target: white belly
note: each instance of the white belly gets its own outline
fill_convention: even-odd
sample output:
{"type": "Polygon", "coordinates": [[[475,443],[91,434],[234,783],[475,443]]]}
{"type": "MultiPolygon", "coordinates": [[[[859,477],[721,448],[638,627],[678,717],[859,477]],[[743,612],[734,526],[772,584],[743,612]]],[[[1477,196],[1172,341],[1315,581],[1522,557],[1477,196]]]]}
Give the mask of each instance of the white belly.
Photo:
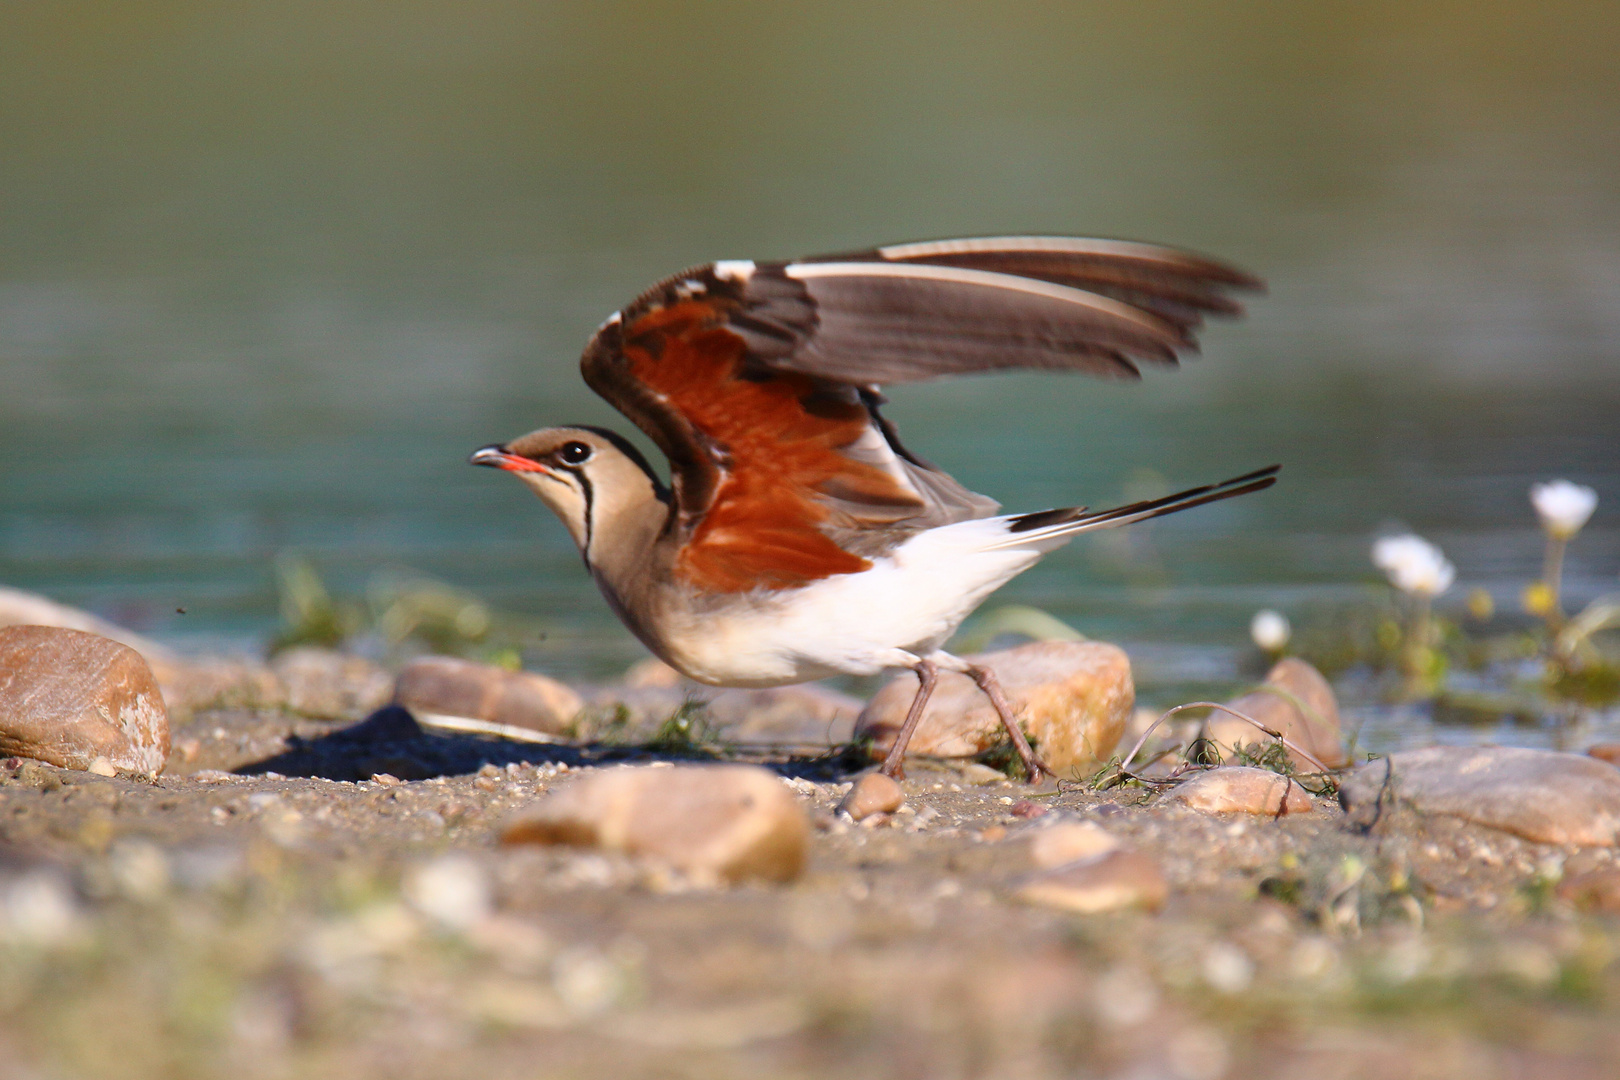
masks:
{"type": "Polygon", "coordinates": [[[1043,551],[1059,545],[984,551],[985,545],[1007,539],[1004,519],[980,519],[930,530],[914,537],[863,572],[827,578],[791,592],[770,595],[733,613],[695,617],[665,638],[666,658],[691,678],[718,686],[773,686],[841,674],[873,674],[886,668],[907,665],[912,657],[936,650],[992,591],[1038,561],[1043,551]]]}

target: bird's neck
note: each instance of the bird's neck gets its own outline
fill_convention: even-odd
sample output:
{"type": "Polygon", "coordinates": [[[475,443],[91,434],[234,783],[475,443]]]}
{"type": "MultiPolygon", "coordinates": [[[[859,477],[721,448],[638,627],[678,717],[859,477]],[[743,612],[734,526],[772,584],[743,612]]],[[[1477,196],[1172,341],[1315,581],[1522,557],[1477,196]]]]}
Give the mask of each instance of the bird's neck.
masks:
{"type": "Polygon", "coordinates": [[[593,576],[618,590],[624,584],[646,574],[659,537],[665,529],[671,511],[668,502],[660,498],[658,490],[649,484],[645,490],[636,492],[633,497],[614,500],[610,502],[598,500],[591,525],[589,546],[582,552],[593,576]]]}

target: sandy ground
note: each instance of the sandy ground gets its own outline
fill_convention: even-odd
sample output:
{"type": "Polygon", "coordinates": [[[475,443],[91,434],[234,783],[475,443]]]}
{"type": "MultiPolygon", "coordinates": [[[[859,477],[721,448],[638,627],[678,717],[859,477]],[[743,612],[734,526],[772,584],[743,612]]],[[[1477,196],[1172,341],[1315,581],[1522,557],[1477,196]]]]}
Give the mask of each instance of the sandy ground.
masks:
{"type": "Polygon", "coordinates": [[[1235,1078],[1240,1077],[1610,1077],[1620,1074],[1620,919],[1575,912],[1552,896],[1558,876],[1613,864],[1610,851],[1551,848],[1444,819],[1389,818],[1371,835],[1349,826],[1330,796],[1309,813],[1279,819],[1218,817],[1167,805],[1138,787],[1037,797],[980,769],[918,762],[909,769],[906,809],[878,826],[856,825],[832,813],[849,775],[836,760],[767,761],[791,780],[814,824],[810,868],[797,884],[698,891],[642,865],[592,852],[499,845],[500,824],[582,768],[650,757],[632,747],[538,747],[457,736],[341,735],[345,725],[273,710],[200,711],[174,734],[187,749],[155,783],[66,772],[28,761],[0,764],[0,1077],[330,1076],[1235,1078]],[[1057,813],[1094,821],[1160,861],[1173,890],[1164,912],[1080,916],[1023,905],[1011,893],[1031,871],[1028,837],[1057,813]],[[488,883],[491,903],[456,898],[463,882],[488,883]]]}

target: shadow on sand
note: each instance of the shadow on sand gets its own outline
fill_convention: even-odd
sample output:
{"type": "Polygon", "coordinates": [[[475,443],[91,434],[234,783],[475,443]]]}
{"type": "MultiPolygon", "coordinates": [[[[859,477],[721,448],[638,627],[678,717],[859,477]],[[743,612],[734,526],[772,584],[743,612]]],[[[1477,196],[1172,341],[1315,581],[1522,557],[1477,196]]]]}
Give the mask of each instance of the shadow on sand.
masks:
{"type": "Polygon", "coordinates": [[[355,725],[312,739],[289,735],[284,752],[234,769],[239,776],[273,773],[288,777],[314,777],[343,781],[361,781],[383,773],[405,781],[475,773],[485,766],[565,764],[572,767],[618,763],[750,761],[786,776],[824,781],[843,778],[852,770],[838,747],[816,756],[729,753],[725,747],[696,746],[675,751],[659,746],[594,743],[578,745],[516,742],[495,737],[435,731],[422,727],[405,707],[391,703],[355,725]]]}

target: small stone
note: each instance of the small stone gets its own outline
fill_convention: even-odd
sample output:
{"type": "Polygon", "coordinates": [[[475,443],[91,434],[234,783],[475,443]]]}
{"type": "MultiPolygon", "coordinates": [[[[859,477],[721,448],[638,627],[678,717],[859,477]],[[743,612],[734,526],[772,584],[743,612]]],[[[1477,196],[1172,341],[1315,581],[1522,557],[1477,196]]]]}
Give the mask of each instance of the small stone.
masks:
{"type": "Polygon", "coordinates": [[[271,669],[262,665],[231,659],[198,659],[153,661],[152,665],[172,717],[188,715],[208,708],[281,708],[287,704],[287,689],[271,669]]]}
{"type": "Polygon", "coordinates": [[[1562,900],[1583,911],[1595,911],[1612,914],[1620,912],[1620,869],[1611,868],[1586,872],[1567,877],[1559,883],[1555,894],[1562,900]]]}
{"type": "Polygon", "coordinates": [[[445,855],[411,867],[404,876],[402,892],[407,904],[450,930],[467,931],[489,917],[495,911],[489,875],[479,863],[465,855],[445,855]]]}
{"type": "Polygon", "coordinates": [[[770,771],[750,765],[702,765],[665,768],[623,767],[591,772],[554,792],[504,830],[503,841],[595,847],[649,859],[680,872],[701,885],[755,878],[784,883],[798,876],[804,864],[808,825],[798,801],[770,771]]]}
{"type": "Polygon", "coordinates": [[[413,756],[400,754],[382,754],[363,757],[355,761],[355,772],[359,775],[375,778],[380,775],[388,775],[397,781],[419,781],[438,775],[441,771],[413,756]]]}
{"type": "Polygon", "coordinates": [[[1620,770],[1586,755],[1523,748],[1439,746],[1400,753],[1361,766],[1341,784],[1340,798],[1352,822],[1367,827],[1376,822],[1386,807],[1401,803],[1420,813],[1450,816],[1509,832],[1536,843],[1587,846],[1613,846],[1620,837],[1620,770]]]}
{"type": "Polygon", "coordinates": [[[773,688],[751,689],[706,690],[706,712],[710,722],[723,731],[726,739],[736,743],[830,745],[847,743],[853,735],[855,722],[865,704],[859,699],[818,685],[800,684],[773,688]]]}
{"type": "Polygon", "coordinates": [[[362,716],[389,700],[390,675],[368,659],[309,646],[301,646],[281,653],[272,661],[271,669],[280,685],[287,708],[313,716],[362,716]]]}
{"type": "Polygon", "coordinates": [[[1228,766],[1208,770],[1178,785],[1168,797],[1169,801],[1182,803],[1194,809],[1212,813],[1244,813],[1274,816],[1308,812],[1313,808],[1309,795],[1297,782],[1284,775],[1264,769],[1242,766],[1228,766]]]}
{"type": "Polygon", "coordinates": [[[146,661],[132,648],[96,634],[52,627],[19,626],[0,629],[0,754],[33,758],[66,768],[87,770],[101,758],[104,768],[151,777],[163,771],[170,749],[169,719],[159,687],[146,661]]]}
{"type": "Polygon", "coordinates": [[[1154,911],[1162,908],[1168,896],[1168,883],[1154,860],[1138,851],[1114,850],[1088,861],[1069,864],[1029,879],[1016,892],[1016,898],[1030,904],[1083,914],[1091,914],[1130,908],[1139,908],[1154,911]]]}
{"type": "Polygon", "coordinates": [[[1033,820],[1044,816],[1050,812],[1050,808],[1040,803],[1025,799],[1014,802],[1009,811],[1015,817],[1027,820],[1033,820]]]}
{"type": "Polygon", "coordinates": [[[9,942],[40,945],[53,945],[72,938],[81,932],[86,921],[73,887],[65,874],[53,867],[40,866],[23,872],[0,877],[0,927],[9,942]]]}
{"type": "Polygon", "coordinates": [[[955,767],[964,782],[973,786],[987,786],[993,784],[1006,784],[1009,779],[1007,774],[977,761],[960,762],[955,767]]]}
{"type": "MultiPolygon", "coordinates": [[[[1081,778],[1093,774],[1116,748],[1132,710],[1135,696],[1127,654],[1115,646],[1098,642],[1045,641],[966,658],[971,662],[989,667],[996,673],[1024,729],[1044,761],[1062,777],[1081,778]]],[[[924,756],[971,757],[1005,740],[1005,733],[989,701],[969,676],[941,671],[934,694],[910,742],[909,752],[924,756]]],[[[874,755],[885,754],[901,727],[917,688],[916,676],[905,672],[881,688],[869,702],[856,723],[856,736],[871,735],[874,755]]]]}
{"type": "Polygon", "coordinates": [[[858,778],[839,804],[838,809],[858,821],[874,814],[896,812],[905,800],[899,784],[889,777],[879,772],[869,772],[858,778]]]}
{"type": "Polygon", "coordinates": [[[116,770],[110,761],[104,756],[97,756],[87,766],[86,771],[99,776],[108,777],[116,776],[116,770]]]}
{"type": "Polygon", "coordinates": [[[634,727],[655,726],[690,702],[702,703],[705,722],[721,731],[729,743],[822,746],[847,743],[853,735],[855,720],[865,703],[859,699],[818,684],[803,684],[761,689],[719,689],[689,681],[656,660],[640,662],[627,672],[623,683],[592,694],[589,703],[595,711],[627,714],[627,722],[634,727]]]}
{"type": "Polygon", "coordinates": [[[1587,755],[1613,765],[1620,766],[1620,743],[1602,743],[1588,748],[1587,755]]]}
{"type": "Polygon", "coordinates": [[[564,684],[535,673],[509,671],[502,668],[449,657],[425,657],[409,663],[400,673],[394,687],[394,701],[419,713],[439,714],[519,727],[554,734],[563,734],[584,703],[580,696],[564,684]]]}
{"type": "Polygon", "coordinates": [[[294,711],[320,717],[355,717],[372,712],[388,700],[391,681],[386,671],[368,660],[330,650],[311,647],[298,647],[279,654],[272,663],[272,671],[282,687],[286,707],[294,711]]]}
{"type": "Polygon", "coordinates": [[[1120,844],[1117,838],[1093,822],[1065,820],[1035,831],[1030,842],[1030,860],[1037,869],[1049,870],[1078,861],[1095,858],[1119,848],[1120,844]]]}
{"type": "Polygon", "coordinates": [[[684,682],[683,677],[677,670],[655,657],[645,657],[634,664],[627,670],[621,680],[624,686],[633,689],[664,689],[673,690],[680,689],[684,682]]]}
{"type": "MultiPolygon", "coordinates": [[[[1229,703],[1232,708],[1279,732],[1315,756],[1329,768],[1340,768],[1350,763],[1344,747],[1336,698],[1326,679],[1310,664],[1293,656],[1280,661],[1268,672],[1263,685],[1272,688],[1254,691],[1229,703]]],[[[1229,757],[1239,745],[1262,748],[1275,740],[1239,717],[1215,709],[1205,723],[1204,735],[1229,757]]],[[[1296,769],[1316,771],[1316,765],[1291,749],[1290,758],[1296,769]]]]}

